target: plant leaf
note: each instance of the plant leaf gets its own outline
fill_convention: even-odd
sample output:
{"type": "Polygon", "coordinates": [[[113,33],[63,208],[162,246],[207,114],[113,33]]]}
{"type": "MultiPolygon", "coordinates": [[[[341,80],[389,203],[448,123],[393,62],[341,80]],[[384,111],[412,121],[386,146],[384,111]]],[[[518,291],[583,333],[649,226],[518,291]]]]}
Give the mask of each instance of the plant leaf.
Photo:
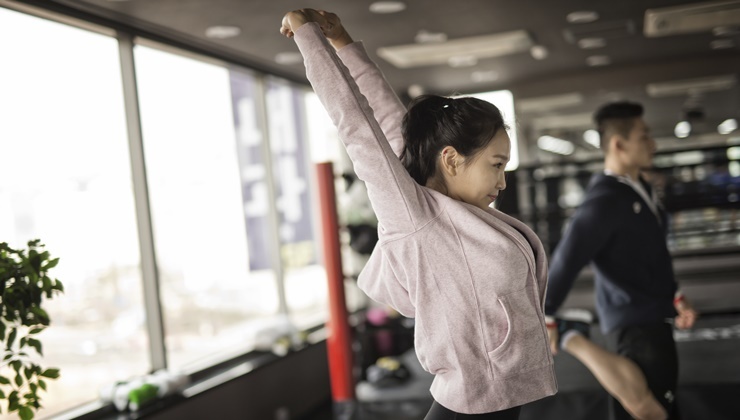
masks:
{"type": "Polygon", "coordinates": [[[33,328],[29,331],[29,335],[32,335],[37,334],[43,331],[45,329],[42,327],[36,327],[38,328],[33,328]]]}
{"type": "Polygon", "coordinates": [[[38,306],[33,306],[29,309],[38,317],[40,323],[44,325],[48,325],[49,323],[49,317],[45,310],[38,306]]]}
{"type": "Polygon", "coordinates": [[[9,379],[3,376],[0,376],[0,384],[5,385],[9,385],[10,383],[9,379]]]}
{"type": "Polygon", "coordinates": [[[58,262],[59,262],[59,258],[56,258],[49,260],[46,265],[44,265],[42,269],[45,271],[57,266],[58,262]]]}
{"type": "Polygon", "coordinates": [[[46,391],[46,385],[45,381],[40,379],[38,382],[38,384],[42,389],[46,391]]]}
{"type": "Polygon", "coordinates": [[[27,341],[29,346],[33,347],[37,352],[39,355],[43,356],[42,348],[42,344],[39,340],[31,338],[30,337],[27,341]]]}
{"type": "Polygon", "coordinates": [[[19,408],[19,415],[21,419],[22,420],[30,420],[34,418],[34,414],[32,410],[28,407],[24,406],[19,408]]]}
{"type": "Polygon", "coordinates": [[[17,374],[15,378],[15,384],[19,387],[21,387],[22,386],[24,381],[23,380],[22,376],[19,374],[17,374]]]}
{"type": "Polygon", "coordinates": [[[55,379],[59,377],[59,369],[51,368],[50,368],[41,373],[41,376],[53,379],[55,379]]]}
{"type": "Polygon", "coordinates": [[[14,343],[15,339],[17,335],[17,330],[16,328],[12,328],[9,336],[7,342],[7,348],[9,351],[12,347],[14,343]]]}

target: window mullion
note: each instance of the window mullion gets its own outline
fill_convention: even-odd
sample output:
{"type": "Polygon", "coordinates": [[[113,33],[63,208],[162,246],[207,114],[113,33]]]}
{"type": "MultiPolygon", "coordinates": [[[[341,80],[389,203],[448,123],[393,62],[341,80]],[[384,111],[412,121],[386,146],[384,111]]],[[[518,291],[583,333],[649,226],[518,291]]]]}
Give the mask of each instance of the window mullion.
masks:
{"type": "Polygon", "coordinates": [[[119,50],[129,145],[130,156],[140,249],[146,324],[150,348],[151,367],[152,371],[167,368],[165,340],[159,283],[159,275],[156,259],[144,153],[135,68],[133,38],[130,34],[119,32],[117,36],[119,43],[119,50]]]}
{"type": "Polygon", "coordinates": [[[284,270],[281,254],[280,227],[279,215],[277,205],[277,191],[275,178],[273,168],[273,159],[271,145],[271,139],[267,111],[267,99],[266,78],[263,76],[256,79],[256,89],[255,100],[259,119],[260,129],[263,134],[262,150],[266,176],[265,182],[267,187],[269,211],[268,216],[270,245],[272,249],[270,253],[272,259],[271,263],[274,270],[278,290],[279,308],[279,313],[284,314],[288,313],[287,301],[285,289],[284,270]]]}

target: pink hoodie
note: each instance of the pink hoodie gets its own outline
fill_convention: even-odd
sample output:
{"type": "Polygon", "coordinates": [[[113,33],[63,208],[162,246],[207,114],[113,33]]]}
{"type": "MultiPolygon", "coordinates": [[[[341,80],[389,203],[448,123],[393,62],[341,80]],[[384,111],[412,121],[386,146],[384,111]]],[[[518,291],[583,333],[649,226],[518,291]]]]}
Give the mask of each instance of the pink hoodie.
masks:
{"type": "Polygon", "coordinates": [[[308,79],[337,127],[357,174],[366,184],[370,200],[378,219],[380,240],[359,279],[359,287],[376,301],[390,305],[402,314],[416,319],[415,350],[424,369],[436,375],[430,390],[435,400],[447,408],[460,413],[475,414],[504,410],[555,394],[557,387],[544,321],[543,308],[547,274],[546,257],[541,243],[533,231],[521,222],[494,209],[483,210],[417,184],[406,171],[397,156],[402,150],[401,122],[405,109],[359,42],[348,45],[336,53],[314,22],[296,29],[294,38],[304,58],[308,79]]]}

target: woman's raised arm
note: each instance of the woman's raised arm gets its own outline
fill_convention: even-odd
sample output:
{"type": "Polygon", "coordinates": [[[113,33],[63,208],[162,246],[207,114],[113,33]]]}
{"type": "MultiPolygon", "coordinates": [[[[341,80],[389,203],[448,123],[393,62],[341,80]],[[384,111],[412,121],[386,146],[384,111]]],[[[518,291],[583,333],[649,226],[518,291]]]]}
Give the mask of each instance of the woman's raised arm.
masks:
{"type": "Polygon", "coordinates": [[[308,78],[335,125],[353,163],[358,177],[366,183],[370,199],[379,221],[381,231],[386,237],[393,234],[409,234],[433,217],[425,195],[418,184],[411,178],[390,146],[379,125],[367,100],[323,33],[331,24],[322,16],[311,8],[288,13],[283,20],[282,34],[294,38],[303,56],[308,78]]]}
{"type": "Polygon", "coordinates": [[[366,97],[383,132],[396,155],[400,157],[404,147],[404,143],[401,128],[406,109],[385,77],[376,64],[369,56],[362,42],[354,42],[346,29],[337,15],[331,12],[317,11],[327,19],[329,30],[325,31],[326,37],[335,49],[357,84],[362,94],[366,97]]]}

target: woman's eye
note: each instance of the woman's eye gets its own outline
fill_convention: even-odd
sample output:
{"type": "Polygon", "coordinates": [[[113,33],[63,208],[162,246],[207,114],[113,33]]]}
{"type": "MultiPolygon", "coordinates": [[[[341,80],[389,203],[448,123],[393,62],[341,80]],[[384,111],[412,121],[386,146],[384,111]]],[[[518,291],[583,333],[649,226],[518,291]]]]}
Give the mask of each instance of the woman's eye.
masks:
{"type": "Polygon", "coordinates": [[[497,164],[492,165],[494,166],[494,167],[499,169],[503,167],[503,163],[499,163],[497,164]]]}

